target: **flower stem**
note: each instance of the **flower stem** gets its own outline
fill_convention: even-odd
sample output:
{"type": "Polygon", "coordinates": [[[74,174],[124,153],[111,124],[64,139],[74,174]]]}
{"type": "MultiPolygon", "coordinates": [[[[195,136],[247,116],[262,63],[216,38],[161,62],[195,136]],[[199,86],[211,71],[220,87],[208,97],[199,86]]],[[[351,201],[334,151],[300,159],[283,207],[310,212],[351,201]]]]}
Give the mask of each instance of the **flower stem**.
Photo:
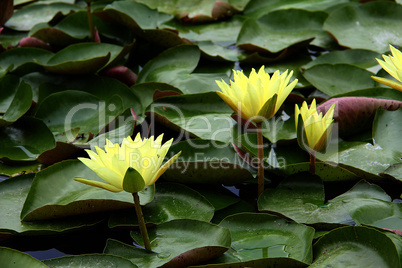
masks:
{"type": "Polygon", "coordinates": [[[264,189],[264,166],[263,161],[264,156],[263,147],[262,125],[261,121],[260,123],[256,123],[257,129],[257,134],[258,154],[258,197],[263,193],[264,189]]]}
{"type": "Polygon", "coordinates": [[[95,35],[93,23],[91,9],[91,3],[89,2],[87,2],[87,8],[88,20],[90,33],[90,37],[93,41],[95,37],[95,35]]]}
{"type": "Polygon", "coordinates": [[[139,199],[139,197],[138,193],[132,193],[134,200],[135,207],[139,225],[140,231],[143,239],[144,245],[147,250],[151,250],[151,247],[147,230],[143,215],[139,199]]]}
{"type": "Polygon", "coordinates": [[[315,175],[315,164],[316,160],[315,153],[313,152],[311,153],[310,154],[310,168],[309,172],[314,175],[315,175]]]}

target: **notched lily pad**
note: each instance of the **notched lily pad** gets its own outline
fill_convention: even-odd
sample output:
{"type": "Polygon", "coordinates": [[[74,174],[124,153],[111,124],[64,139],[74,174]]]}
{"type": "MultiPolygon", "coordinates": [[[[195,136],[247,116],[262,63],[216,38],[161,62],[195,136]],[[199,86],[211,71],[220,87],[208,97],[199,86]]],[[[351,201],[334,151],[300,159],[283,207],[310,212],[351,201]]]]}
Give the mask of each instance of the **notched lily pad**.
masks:
{"type": "Polygon", "coordinates": [[[279,217],[267,214],[247,213],[241,213],[235,215],[229,216],[222,221],[219,225],[227,228],[231,231],[232,237],[232,242],[231,249],[215,261],[215,263],[233,263],[235,266],[237,262],[243,262],[265,258],[291,258],[306,263],[311,263],[313,258],[312,253],[312,248],[311,243],[315,232],[314,228],[288,221],[279,217]]]}
{"type": "Polygon", "coordinates": [[[66,3],[60,3],[54,3],[44,4],[42,3],[29,5],[19,10],[7,21],[6,26],[11,29],[18,31],[28,31],[35,25],[39,23],[48,22],[55,16],[59,14],[66,15],[71,12],[81,10],[78,6],[66,3]]]}
{"type": "Polygon", "coordinates": [[[260,210],[278,213],[301,223],[318,224],[316,223],[337,224],[354,224],[354,220],[348,212],[362,210],[371,206],[375,199],[386,201],[390,202],[390,197],[378,186],[361,181],[348,191],[325,203],[325,198],[323,185],[320,179],[306,173],[301,173],[298,175],[294,175],[286,179],[275,189],[267,189],[260,197],[258,201],[258,206],[260,210]]]}
{"type": "MultiPolygon", "coordinates": [[[[156,190],[154,201],[142,207],[143,212],[146,223],[151,223],[158,224],[177,219],[191,219],[208,222],[212,219],[214,212],[214,207],[205,198],[195,191],[188,187],[177,183],[157,183],[156,190]]],[[[135,211],[136,210],[132,209],[112,213],[108,224],[110,228],[119,227],[124,227],[137,226],[138,222],[135,211]]]]}
{"type": "Polygon", "coordinates": [[[8,179],[4,181],[0,182],[0,196],[3,201],[0,206],[0,240],[5,234],[34,235],[50,235],[59,234],[63,232],[91,227],[104,219],[103,215],[97,215],[74,217],[70,217],[68,220],[64,219],[60,219],[35,222],[27,222],[21,221],[20,216],[21,210],[23,206],[34,177],[34,174],[28,174],[8,179]]]}
{"type": "Polygon", "coordinates": [[[9,72],[13,72],[14,74],[23,75],[27,73],[44,70],[41,65],[46,63],[54,54],[50,51],[38,48],[26,47],[19,47],[12,49],[8,50],[0,54],[0,65],[4,68],[9,67],[9,72]]]}
{"type": "MultiPolygon", "coordinates": [[[[74,177],[81,177],[86,179],[102,181],[95,173],[78,160],[68,160],[53,165],[37,173],[31,187],[21,213],[21,219],[25,221],[29,221],[60,218],[68,216],[85,214],[134,207],[132,194],[126,192],[114,193],[95,187],[86,185],[73,180],[74,177]]],[[[154,194],[154,186],[146,187],[143,191],[139,192],[141,204],[144,205],[152,201],[154,194]]]]}
{"type": "Polygon", "coordinates": [[[23,117],[12,124],[0,128],[0,159],[8,161],[31,161],[36,160],[41,153],[55,147],[55,141],[53,136],[48,127],[44,124],[42,120],[30,117],[23,117]]]}
{"type": "Polygon", "coordinates": [[[379,267],[399,267],[400,263],[398,253],[394,244],[391,239],[381,232],[371,228],[359,226],[352,226],[335,229],[321,237],[314,246],[314,250],[316,258],[312,265],[308,267],[324,267],[336,263],[340,263],[346,267],[378,266],[379,267]]]}
{"type": "Polygon", "coordinates": [[[103,43],[81,43],[72,45],[58,52],[48,60],[48,62],[44,65],[45,69],[51,72],[65,74],[86,74],[93,73],[108,65],[112,64],[126,54],[130,50],[130,46],[122,47],[115,45],[103,43]]]}
{"type": "Polygon", "coordinates": [[[250,19],[245,21],[239,34],[236,45],[244,49],[249,50],[255,47],[259,49],[265,50],[270,53],[277,53],[287,48],[305,41],[317,46],[326,47],[332,40],[329,34],[322,30],[322,26],[328,14],[324,12],[320,11],[311,12],[303,10],[293,9],[282,10],[274,11],[256,20],[250,19]]]}
{"type": "Polygon", "coordinates": [[[30,85],[21,80],[16,76],[8,75],[0,80],[0,126],[8,125],[17,120],[25,114],[30,108],[32,104],[32,96],[33,94],[30,85]]]}
{"type": "Polygon", "coordinates": [[[390,2],[375,1],[359,5],[346,5],[331,12],[324,24],[324,29],[332,34],[338,41],[340,45],[352,48],[366,49],[383,53],[389,51],[389,44],[399,44],[402,38],[402,34],[399,30],[399,26],[402,22],[401,14],[402,10],[402,6],[396,3],[390,2]]]}

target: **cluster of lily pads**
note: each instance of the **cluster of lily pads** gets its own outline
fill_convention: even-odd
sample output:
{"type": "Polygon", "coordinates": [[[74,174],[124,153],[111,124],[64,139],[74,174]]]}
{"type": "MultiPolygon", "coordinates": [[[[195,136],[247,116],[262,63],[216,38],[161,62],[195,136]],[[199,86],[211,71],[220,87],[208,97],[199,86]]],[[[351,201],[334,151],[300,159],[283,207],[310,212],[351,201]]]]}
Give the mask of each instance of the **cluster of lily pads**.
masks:
{"type": "MultiPolygon", "coordinates": [[[[6,0],[0,14],[0,215],[0,266],[17,263],[22,267],[74,267],[78,266],[119,267],[326,267],[330,265],[380,267],[400,267],[402,263],[402,144],[401,140],[402,92],[398,90],[402,63],[397,50],[402,44],[402,1],[344,1],[321,0],[296,1],[228,0],[224,1],[146,0],[97,1],[51,0],[6,0]],[[106,145],[121,144],[128,137],[155,137],[163,133],[163,142],[174,139],[165,158],[171,160],[155,184],[143,185],[128,183],[117,193],[80,183],[74,180],[103,186],[102,171],[89,169],[81,160],[88,157],[87,149],[101,154],[106,145]],[[248,77],[253,67],[258,71],[263,64],[267,73],[293,71],[294,89],[268,120],[254,124],[222,100],[221,86],[233,80],[233,74],[240,70],[248,77]],[[334,106],[334,120],[329,145],[315,154],[315,174],[311,174],[310,155],[299,141],[295,121],[303,102],[318,104],[316,110],[324,114],[334,106]],[[263,175],[265,190],[257,196],[258,145],[257,130],[260,123],[262,131],[264,150],[263,175]],[[144,243],[132,197],[128,189],[138,194],[149,236],[151,251],[144,243]],[[68,256],[40,261],[23,252],[56,248],[68,256]],[[377,60],[392,52],[395,62],[390,76],[388,56],[384,70],[377,60]]],[[[97,159],[94,153],[88,152],[92,159],[97,159]]]]}

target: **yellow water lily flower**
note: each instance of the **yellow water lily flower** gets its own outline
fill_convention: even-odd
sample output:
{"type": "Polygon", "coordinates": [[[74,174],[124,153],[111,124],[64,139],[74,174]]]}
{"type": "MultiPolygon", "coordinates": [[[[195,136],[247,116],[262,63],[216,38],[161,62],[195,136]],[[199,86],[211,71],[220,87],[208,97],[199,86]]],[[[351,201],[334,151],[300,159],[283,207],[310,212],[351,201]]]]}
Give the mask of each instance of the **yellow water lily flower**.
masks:
{"type": "Polygon", "coordinates": [[[90,158],[77,158],[82,162],[106,182],[95,181],[82,178],[74,178],[74,180],[93,186],[105,189],[114,192],[126,191],[132,193],[140,191],[146,186],[153,185],[156,181],[177,158],[181,152],[175,155],[162,165],[164,159],[173,141],[173,138],[162,145],[163,134],[154,139],[154,136],[142,139],[139,133],[134,140],[129,137],[125,138],[120,147],[118,143],[113,144],[110,140],[106,140],[105,151],[96,146],[96,153],[90,150],[86,150],[90,158]]]}
{"type": "Polygon", "coordinates": [[[316,104],[316,100],[314,99],[311,104],[309,109],[306,102],[303,103],[300,109],[299,109],[298,105],[295,105],[295,121],[297,132],[298,140],[299,144],[303,149],[308,150],[305,145],[307,145],[310,149],[314,151],[319,152],[325,149],[327,145],[327,139],[330,135],[332,128],[333,118],[335,106],[335,102],[329,109],[323,117],[322,113],[317,114],[316,104]],[[299,122],[300,119],[303,122],[299,122]]]}
{"type": "MultiPolygon", "coordinates": [[[[382,66],[382,68],[397,80],[401,82],[402,82],[402,52],[398,50],[391,45],[390,44],[390,48],[392,55],[393,56],[390,56],[382,55],[384,60],[377,59],[378,63],[382,66]]],[[[380,83],[384,84],[400,91],[402,91],[402,83],[399,83],[393,80],[388,79],[380,77],[372,76],[371,76],[374,80],[380,83]]]]}
{"type": "Polygon", "coordinates": [[[247,120],[251,120],[258,123],[271,118],[279,109],[285,100],[298,82],[297,78],[289,84],[293,71],[288,74],[288,70],[281,74],[277,70],[271,77],[264,69],[263,65],[257,73],[253,68],[249,77],[245,76],[242,71],[234,71],[234,81],[231,81],[230,85],[223,81],[216,81],[222,92],[217,91],[217,94],[237,113],[243,118],[247,120]]]}

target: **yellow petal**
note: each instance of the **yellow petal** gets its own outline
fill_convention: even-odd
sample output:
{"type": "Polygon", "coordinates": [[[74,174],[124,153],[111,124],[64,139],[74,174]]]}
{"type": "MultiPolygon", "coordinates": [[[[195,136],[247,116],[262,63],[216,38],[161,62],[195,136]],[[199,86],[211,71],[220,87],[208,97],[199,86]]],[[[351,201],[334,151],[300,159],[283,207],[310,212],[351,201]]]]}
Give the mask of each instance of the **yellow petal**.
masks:
{"type": "Polygon", "coordinates": [[[373,76],[371,76],[371,78],[378,82],[393,88],[398,90],[401,91],[402,91],[402,84],[392,80],[385,78],[373,76]]]}
{"type": "Polygon", "coordinates": [[[82,178],[76,177],[75,176],[74,180],[88,185],[93,186],[107,190],[113,192],[121,192],[122,190],[122,189],[114,187],[114,186],[110,184],[97,181],[90,180],[82,178]]]}

